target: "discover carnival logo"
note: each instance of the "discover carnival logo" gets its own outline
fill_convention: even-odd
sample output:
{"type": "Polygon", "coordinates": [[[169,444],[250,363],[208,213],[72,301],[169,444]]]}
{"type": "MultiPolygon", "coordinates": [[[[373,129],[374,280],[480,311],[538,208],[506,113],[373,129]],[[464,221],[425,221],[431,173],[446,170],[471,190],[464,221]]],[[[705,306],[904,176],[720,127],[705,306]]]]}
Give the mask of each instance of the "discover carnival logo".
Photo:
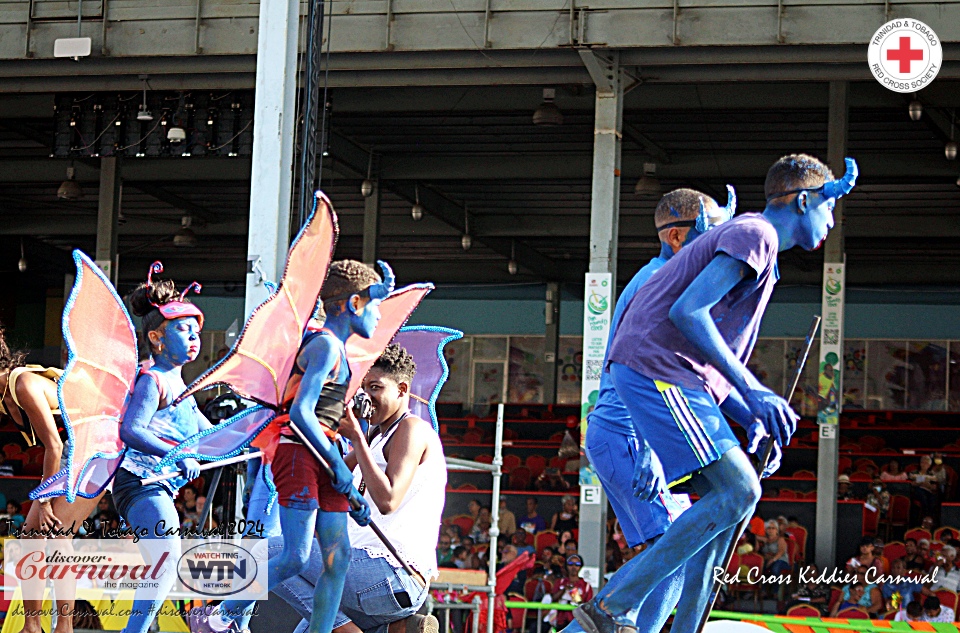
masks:
{"type": "Polygon", "coordinates": [[[899,18],[887,22],[876,31],[868,46],[868,62],[872,74],[882,85],[892,91],[900,93],[912,93],[928,86],[937,75],[942,65],[943,53],[942,45],[934,30],[924,23],[910,18],[899,18]]]}
{"type": "Polygon", "coordinates": [[[12,539],[4,542],[4,593],[9,600],[14,590],[20,587],[24,600],[42,600],[47,581],[73,582],[80,586],[97,588],[111,594],[127,590],[141,590],[148,593],[147,598],[165,595],[173,583],[173,591],[190,598],[214,598],[261,599],[267,596],[267,539],[218,539],[202,540],[171,538],[167,539],[144,539],[135,544],[132,539],[86,539],[82,540],[50,539],[12,539]]]}

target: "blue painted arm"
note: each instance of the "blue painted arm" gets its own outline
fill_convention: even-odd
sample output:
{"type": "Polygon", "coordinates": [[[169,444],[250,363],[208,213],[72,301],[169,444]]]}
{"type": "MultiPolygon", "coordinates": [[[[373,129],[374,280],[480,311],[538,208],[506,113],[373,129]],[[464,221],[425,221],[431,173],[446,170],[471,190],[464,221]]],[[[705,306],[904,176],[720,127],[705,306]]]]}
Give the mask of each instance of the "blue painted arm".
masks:
{"type": "MultiPolygon", "coordinates": [[[[767,441],[772,441],[766,432],[763,425],[750,411],[740,394],[734,389],[720,405],[721,411],[746,430],[748,447],[747,452],[753,454],[758,453],[763,455],[767,441]]],[[[762,477],[772,476],[779,468],[782,455],[781,445],[775,441],[770,458],[763,472],[762,477]]]]}
{"type": "Polygon", "coordinates": [[[632,481],[634,495],[642,501],[649,502],[656,498],[662,488],[666,488],[661,483],[660,477],[653,471],[652,462],[652,449],[641,436],[640,441],[640,448],[635,465],[632,481]]]}
{"type": "Polygon", "coordinates": [[[314,411],[324,385],[336,365],[340,353],[331,343],[326,336],[316,336],[303,349],[297,360],[304,373],[299,391],[293,402],[290,414],[291,419],[334,472],[335,477],[334,488],[342,494],[356,493],[352,483],[352,474],[345,464],[337,448],[329,441],[315,415],[314,411]]]}
{"type": "MultiPolygon", "coordinates": [[[[161,457],[165,456],[171,449],[170,445],[159,438],[148,428],[160,405],[160,391],[155,381],[147,377],[137,379],[130,403],[121,422],[120,429],[120,437],[123,442],[141,453],[161,457]]],[[[195,460],[189,458],[176,462],[187,482],[199,476],[199,465],[195,460]]],[[[204,420],[203,415],[197,415],[204,420]]]]}
{"type": "Polygon", "coordinates": [[[689,341],[695,345],[707,361],[721,373],[743,397],[744,402],[751,413],[762,422],[767,432],[782,445],[789,443],[789,439],[795,429],[798,418],[786,401],[762,385],[733,353],[722,337],[709,311],[740,282],[753,276],[753,271],[747,264],[720,252],[693,281],[672,306],[669,315],[670,319],[689,341]]]}

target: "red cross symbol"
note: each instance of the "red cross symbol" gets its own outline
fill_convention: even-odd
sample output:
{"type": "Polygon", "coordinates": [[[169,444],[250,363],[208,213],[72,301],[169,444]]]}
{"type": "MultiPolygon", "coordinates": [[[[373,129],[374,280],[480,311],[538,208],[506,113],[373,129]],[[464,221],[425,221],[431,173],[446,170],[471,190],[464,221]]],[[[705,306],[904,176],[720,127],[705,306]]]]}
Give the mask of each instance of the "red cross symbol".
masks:
{"type": "Polygon", "coordinates": [[[910,36],[903,36],[899,38],[899,49],[891,49],[887,51],[887,59],[890,61],[899,61],[899,72],[905,74],[910,72],[911,64],[912,61],[922,61],[924,56],[923,49],[912,49],[910,45],[910,36]]]}

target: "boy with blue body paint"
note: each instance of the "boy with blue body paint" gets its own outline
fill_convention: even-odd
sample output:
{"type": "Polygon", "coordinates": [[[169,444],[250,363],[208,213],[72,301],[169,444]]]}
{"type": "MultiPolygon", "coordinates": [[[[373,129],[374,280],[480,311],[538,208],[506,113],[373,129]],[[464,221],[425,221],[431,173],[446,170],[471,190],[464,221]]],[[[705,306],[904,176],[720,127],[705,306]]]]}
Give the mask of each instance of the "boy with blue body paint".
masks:
{"type": "MultiPolygon", "coordinates": [[[[579,608],[574,615],[588,633],[610,633],[638,628],[633,616],[661,583],[686,565],[687,583],[684,590],[693,592],[697,610],[686,621],[697,623],[712,589],[712,569],[695,569],[694,560],[704,552],[718,560],[743,519],[751,514],[761,493],[757,476],[721,413],[719,402],[724,402],[724,412],[748,429],[762,423],[765,434],[781,446],[788,442],[798,419],[787,402],[763,386],[744,366],[757,338],[760,320],[777,279],[777,252],[797,246],[812,251],[821,245],[833,225],[832,212],[836,199],[853,189],[857,173],[855,161],[847,158],[847,174],[837,182],[828,168],[816,158],[800,154],[783,157],[769,169],[765,185],[767,204],[763,214],[745,214],[716,228],[682,250],[639,290],[627,307],[611,344],[608,357],[610,377],[636,428],[657,455],[670,458],[662,464],[668,485],[689,476],[700,497],[649,550],[623,567],[593,601],[579,608]]],[[[759,444],[762,435],[753,431],[750,444],[759,444]]],[[[644,484],[641,495],[653,484],[644,484]]]]}
{"type": "MultiPolygon", "coordinates": [[[[279,556],[269,558],[268,570],[270,590],[305,570],[310,562],[316,530],[319,568],[309,629],[313,633],[328,633],[332,630],[344,585],[350,550],[346,519],[347,511],[361,527],[370,521],[370,507],[353,485],[353,477],[333,440],[343,414],[351,375],[344,342],[353,334],[370,339],[380,319],[379,304],[393,289],[393,272],[383,262],[384,280],[370,267],[358,261],[342,260],[332,264],[320,298],[327,317],[321,330],[308,330],[303,339],[292,374],[285,388],[283,410],[289,413],[289,419],[323,458],[336,477],[332,482],[311,451],[291,428],[282,424],[275,457],[270,467],[277,490],[283,549],[279,556]]],[[[191,631],[205,633],[238,630],[238,623],[245,624],[254,601],[227,600],[209,615],[198,609],[191,612],[191,631]]]]}
{"type": "MultiPolygon", "coordinates": [[[[634,427],[627,409],[616,393],[610,374],[604,372],[597,403],[589,418],[585,449],[607,493],[629,546],[634,547],[660,537],[684,508],[663,485],[663,471],[657,457],[634,427]],[[622,475],[627,472],[634,473],[631,480],[622,475]]],[[[693,189],[680,189],[669,192],[660,201],[655,212],[655,221],[662,246],[661,253],[636,273],[617,300],[610,337],[611,343],[624,312],[639,289],[678,252],[709,229],[730,219],[735,213],[736,201],[734,189],[728,185],[728,204],[723,209],[709,196],[693,189]]],[[[681,602],[674,626],[682,625],[683,614],[695,612],[695,605],[691,603],[695,592],[681,592],[684,576],[682,566],[659,584],[641,612],[632,611],[630,617],[636,620],[639,630],[655,633],[661,629],[679,598],[681,602]]],[[[691,561],[695,569],[710,563],[712,558],[706,554],[691,561]]],[[[579,624],[572,624],[567,633],[580,630],[579,624]]],[[[645,557],[642,551],[637,558],[645,557]]]]}

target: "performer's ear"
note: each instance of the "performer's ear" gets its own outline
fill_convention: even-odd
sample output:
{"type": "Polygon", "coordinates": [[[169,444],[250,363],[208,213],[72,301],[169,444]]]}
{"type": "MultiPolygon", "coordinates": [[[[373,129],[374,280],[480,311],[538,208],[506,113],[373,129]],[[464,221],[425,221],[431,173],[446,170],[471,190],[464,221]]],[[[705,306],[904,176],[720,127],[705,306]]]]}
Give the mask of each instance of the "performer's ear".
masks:
{"type": "Polygon", "coordinates": [[[147,337],[149,341],[152,346],[159,346],[162,336],[159,330],[155,330],[147,332],[147,337]]]}
{"type": "Polygon", "coordinates": [[[805,214],[807,211],[809,206],[810,200],[809,198],[810,194],[808,191],[802,191],[797,194],[796,200],[798,209],[801,214],[805,214]]]}
{"type": "Polygon", "coordinates": [[[401,381],[397,383],[400,397],[407,395],[409,391],[409,384],[405,381],[401,381]]]}

